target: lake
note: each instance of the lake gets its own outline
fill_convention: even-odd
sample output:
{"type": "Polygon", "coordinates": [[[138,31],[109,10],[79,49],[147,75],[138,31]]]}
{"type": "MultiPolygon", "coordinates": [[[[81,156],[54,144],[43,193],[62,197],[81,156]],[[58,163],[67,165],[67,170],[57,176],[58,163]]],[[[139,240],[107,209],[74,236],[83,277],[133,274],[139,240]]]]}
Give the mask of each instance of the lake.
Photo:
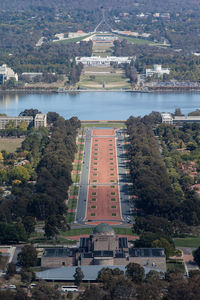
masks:
{"type": "Polygon", "coordinates": [[[68,94],[61,93],[49,94],[37,93],[33,94],[21,93],[0,93],[0,113],[5,113],[9,116],[16,116],[25,109],[36,108],[43,113],[51,111],[56,112],[66,118],[76,116],[83,120],[126,120],[130,115],[139,116],[143,116],[153,111],[166,112],[174,112],[175,108],[181,108],[182,112],[185,114],[200,108],[200,93],[146,93],[124,92],[82,92],[74,94],[68,94]]]}

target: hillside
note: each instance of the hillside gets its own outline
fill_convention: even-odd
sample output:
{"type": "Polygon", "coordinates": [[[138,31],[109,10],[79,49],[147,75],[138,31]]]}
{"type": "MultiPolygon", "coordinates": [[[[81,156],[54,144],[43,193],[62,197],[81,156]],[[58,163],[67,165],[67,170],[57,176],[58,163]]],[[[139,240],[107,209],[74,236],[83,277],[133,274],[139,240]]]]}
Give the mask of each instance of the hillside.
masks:
{"type": "Polygon", "coordinates": [[[14,10],[29,9],[35,7],[60,8],[78,9],[77,8],[90,10],[99,8],[103,6],[103,7],[111,9],[128,9],[132,10],[137,9],[145,11],[147,8],[149,12],[153,11],[172,11],[176,12],[188,9],[193,9],[197,10],[200,8],[200,4],[198,0],[175,0],[177,1],[171,0],[166,1],[164,0],[139,0],[137,1],[131,0],[73,0],[15,0],[8,0],[1,3],[0,10],[5,10],[9,9],[14,10]]]}

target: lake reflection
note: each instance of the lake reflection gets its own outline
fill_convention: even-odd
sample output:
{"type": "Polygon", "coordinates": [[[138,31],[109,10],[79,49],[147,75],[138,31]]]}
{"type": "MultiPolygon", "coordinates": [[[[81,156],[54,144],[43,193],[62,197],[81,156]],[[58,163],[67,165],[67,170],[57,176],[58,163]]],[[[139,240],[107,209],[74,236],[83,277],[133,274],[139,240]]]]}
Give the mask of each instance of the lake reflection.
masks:
{"type": "Polygon", "coordinates": [[[4,93],[0,94],[0,112],[5,113],[9,116],[15,116],[25,109],[36,108],[42,112],[54,111],[66,118],[77,115],[82,120],[126,120],[130,115],[141,116],[148,114],[152,111],[167,112],[174,112],[175,108],[180,107],[183,113],[186,114],[189,112],[200,108],[200,93],[142,93],[120,92],[81,92],[74,94],[37,94],[15,93],[4,93]]]}

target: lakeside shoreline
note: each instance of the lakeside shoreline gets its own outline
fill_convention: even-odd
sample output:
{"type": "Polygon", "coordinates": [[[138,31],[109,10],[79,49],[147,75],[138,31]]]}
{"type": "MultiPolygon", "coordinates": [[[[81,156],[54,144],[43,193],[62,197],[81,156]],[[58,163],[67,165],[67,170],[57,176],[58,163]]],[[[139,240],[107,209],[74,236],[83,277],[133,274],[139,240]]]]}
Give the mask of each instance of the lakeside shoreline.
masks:
{"type": "Polygon", "coordinates": [[[89,93],[98,92],[98,93],[105,92],[118,92],[141,93],[195,93],[200,93],[200,88],[194,89],[196,88],[175,88],[163,89],[159,89],[155,88],[155,89],[142,90],[126,89],[128,90],[118,89],[108,89],[110,90],[104,89],[82,89],[66,90],[60,91],[56,89],[45,89],[39,88],[41,89],[10,89],[0,90],[0,94],[9,93],[20,93],[34,94],[41,93],[50,94],[54,93],[59,94],[70,94],[82,92],[84,93],[89,92],[89,93]]]}

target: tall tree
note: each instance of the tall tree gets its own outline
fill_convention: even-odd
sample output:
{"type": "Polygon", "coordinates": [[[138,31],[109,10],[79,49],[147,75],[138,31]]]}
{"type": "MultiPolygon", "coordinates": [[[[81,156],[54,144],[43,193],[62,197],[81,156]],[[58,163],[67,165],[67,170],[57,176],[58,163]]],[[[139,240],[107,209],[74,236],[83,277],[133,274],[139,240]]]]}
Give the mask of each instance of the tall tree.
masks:
{"type": "Polygon", "coordinates": [[[74,277],[74,282],[78,287],[82,281],[84,277],[84,275],[80,267],[77,267],[75,273],[73,277],[74,277]]]}

